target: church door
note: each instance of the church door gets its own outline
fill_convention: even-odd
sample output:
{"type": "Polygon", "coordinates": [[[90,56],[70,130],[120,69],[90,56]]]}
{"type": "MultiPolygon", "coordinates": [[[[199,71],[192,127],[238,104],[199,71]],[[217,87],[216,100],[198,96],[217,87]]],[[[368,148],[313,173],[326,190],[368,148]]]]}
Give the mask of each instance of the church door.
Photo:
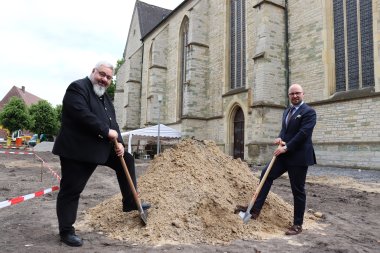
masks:
{"type": "Polygon", "coordinates": [[[234,134],[233,153],[233,157],[235,158],[239,158],[244,159],[244,116],[243,112],[241,108],[239,108],[236,112],[234,119],[234,125],[233,123],[234,129],[234,134]]]}

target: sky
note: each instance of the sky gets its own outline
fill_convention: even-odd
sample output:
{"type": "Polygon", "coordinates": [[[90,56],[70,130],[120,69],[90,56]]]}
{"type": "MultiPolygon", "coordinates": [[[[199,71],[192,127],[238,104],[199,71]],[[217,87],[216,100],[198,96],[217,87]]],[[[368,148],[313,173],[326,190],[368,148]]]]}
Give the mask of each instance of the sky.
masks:
{"type": "MultiPolygon", "coordinates": [[[[20,89],[23,85],[27,91],[49,102],[54,106],[61,104],[67,86],[73,81],[88,76],[96,63],[101,60],[106,60],[116,65],[117,60],[122,59],[124,49],[135,4],[135,0],[67,0],[63,1],[47,0],[14,0],[2,2],[0,20],[0,101],[14,85],[20,89]]],[[[143,0],[141,1],[168,9],[175,9],[183,0],[143,0]]]]}

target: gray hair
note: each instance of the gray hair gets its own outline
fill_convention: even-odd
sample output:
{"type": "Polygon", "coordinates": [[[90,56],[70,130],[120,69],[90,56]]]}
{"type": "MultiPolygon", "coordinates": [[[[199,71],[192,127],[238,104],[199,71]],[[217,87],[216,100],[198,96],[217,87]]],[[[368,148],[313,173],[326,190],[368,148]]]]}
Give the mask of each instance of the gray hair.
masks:
{"type": "Polygon", "coordinates": [[[95,80],[94,79],[95,68],[97,71],[101,66],[105,66],[106,68],[110,68],[112,71],[114,75],[114,66],[110,63],[106,61],[99,61],[94,67],[92,70],[91,75],[90,73],[89,78],[94,85],[95,80]]]}
{"type": "Polygon", "coordinates": [[[100,67],[100,66],[104,66],[113,70],[114,70],[114,68],[113,64],[110,63],[106,61],[100,61],[95,65],[94,69],[95,67],[96,69],[100,67]]]}

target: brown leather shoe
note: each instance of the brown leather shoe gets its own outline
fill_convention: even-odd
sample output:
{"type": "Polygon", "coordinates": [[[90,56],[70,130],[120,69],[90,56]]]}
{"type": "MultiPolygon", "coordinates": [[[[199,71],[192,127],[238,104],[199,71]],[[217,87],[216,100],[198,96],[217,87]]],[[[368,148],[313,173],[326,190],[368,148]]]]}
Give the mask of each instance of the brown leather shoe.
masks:
{"type": "Polygon", "coordinates": [[[236,205],[236,206],[234,210],[234,214],[238,214],[240,212],[246,212],[246,211],[248,207],[249,206],[236,205]]]}
{"type": "Polygon", "coordinates": [[[294,225],[290,227],[285,233],[285,235],[296,235],[302,232],[302,226],[300,225],[294,225]]]}

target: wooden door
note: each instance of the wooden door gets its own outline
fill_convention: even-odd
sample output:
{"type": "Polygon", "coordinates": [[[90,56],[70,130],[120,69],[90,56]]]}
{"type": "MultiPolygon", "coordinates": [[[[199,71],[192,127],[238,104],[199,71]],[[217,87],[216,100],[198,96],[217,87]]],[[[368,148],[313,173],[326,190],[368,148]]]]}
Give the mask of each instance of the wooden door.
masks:
{"type": "Polygon", "coordinates": [[[234,134],[233,139],[234,137],[233,148],[233,157],[235,158],[239,158],[244,159],[244,116],[243,112],[241,108],[239,108],[236,112],[234,119],[234,125],[233,123],[234,128],[233,130],[234,134]]]}

